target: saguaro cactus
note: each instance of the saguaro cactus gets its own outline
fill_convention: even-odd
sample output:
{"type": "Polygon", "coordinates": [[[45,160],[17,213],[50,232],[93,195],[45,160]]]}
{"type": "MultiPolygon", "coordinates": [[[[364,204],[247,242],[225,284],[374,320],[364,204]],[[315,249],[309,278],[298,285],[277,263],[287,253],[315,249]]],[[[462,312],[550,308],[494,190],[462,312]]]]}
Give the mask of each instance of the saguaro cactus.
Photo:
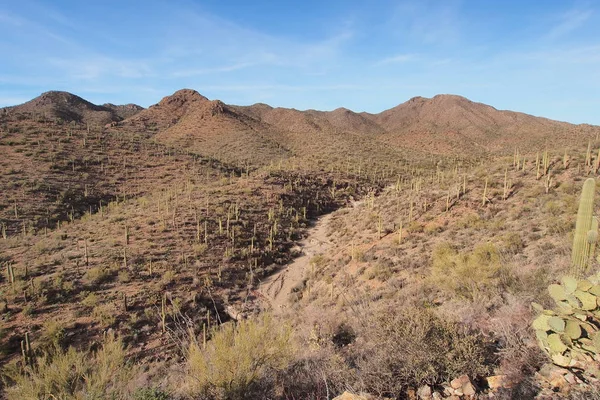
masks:
{"type": "Polygon", "coordinates": [[[578,211],[572,251],[571,276],[582,277],[586,272],[590,263],[598,236],[598,222],[597,218],[593,216],[595,189],[596,184],[594,178],[589,178],[584,183],[578,211]]]}

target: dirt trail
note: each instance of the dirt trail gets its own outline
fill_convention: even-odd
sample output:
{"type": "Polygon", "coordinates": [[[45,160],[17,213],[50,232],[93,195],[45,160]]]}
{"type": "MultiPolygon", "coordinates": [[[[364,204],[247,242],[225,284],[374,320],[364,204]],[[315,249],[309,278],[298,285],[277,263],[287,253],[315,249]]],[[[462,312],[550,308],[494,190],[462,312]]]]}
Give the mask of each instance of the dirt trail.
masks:
{"type": "MultiPolygon", "coordinates": [[[[272,275],[260,283],[258,290],[268,301],[273,312],[277,313],[282,311],[287,307],[289,296],[295,286],[302,282],[310,265],[310,260],[316,255],[326,253],[333,245],[329,240],[326,234],[329,223],[335,214],[344,209],[340,209],[328,214],[322,216],[318,218],[312,227],[308,230],[307,237],[299,243],[302,250],[302,255],[276,273],[272,275]]],[[[360,205],[364,200],[355,201],[347,208],[354,208],[360,205]]]]}
{"type": "Polygon", "coordinates": [[[302,255],[297,258],[278,272],[272,275],[265,280],[261,282],[258,289],[261,294],[266,297],[273,311],[278,312],[282,311],[288,305],[288,298],[293,288],[304,280],[305,272],[309,267],[311,258],[318,254],[324,253],[330,248],[331,244],[326,235],[327,227],[334,213],[330,213],[319,218],[309,230],[306,238],[299,243],[302,250],[302,255]]]}

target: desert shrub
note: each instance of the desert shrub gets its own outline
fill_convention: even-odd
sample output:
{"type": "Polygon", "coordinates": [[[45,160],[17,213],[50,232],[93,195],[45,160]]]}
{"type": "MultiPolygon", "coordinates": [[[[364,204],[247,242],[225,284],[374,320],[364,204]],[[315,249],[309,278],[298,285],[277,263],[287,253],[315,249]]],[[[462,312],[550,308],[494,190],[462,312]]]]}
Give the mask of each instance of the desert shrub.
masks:
{"type": "Polygon", "coordinates": [[[545,219],[546,230],[547,228],[548,233],[553,234],[564,235],[571,231],[574,227],[574,222],[572,218],[560,217],[553,217],[545,219]]]}
{"type": "Polygon", "coordinates": [[[95,284],[100,284],[109,281],[113,272],[109,268],[99,267],[92,267],[86,271],[85,275],[85,279],[89,281],[90,283],[95,284]]]}
{"type": "Polygon", "coordinates": [[[209,247],[205,244],[203,243],[193,244],[193,249],[196,256],[201,256],[205,254],[208,248],[209,247]]]}
{"type": "Polygon", "coordinates": [[[514,254],[518,253],[524,248],[524,244],[522,239],[520,235],[516,232],[511,232],[502,236],[502,244],[503,250],[509,253],[514,254]]]}
{"type": "Polygon", "coordinates": [[[113,325],[116,321],[116,316],[119,315],[115,305],[111,303],[106,303],[104,304],[100,304],[94,307],[92,314],[95,320],[99,322],[102,327],[109,327],[113,325]]]}
{"type": "Polygon", "coordinates": [[[409,233],[422,233],[424,229],[424,228],[423,224],[418,221],[414,221],[410,223],[409,223],[407,227],[406,228],[406,232],[409,233]]]}
{"type": "Polygon", "coordinates": [[[312,267],[313,266],[317,269],[321,269],[326,265],[329,260],[324,256],[321,254],[317,254],[310,259],[310,263],[312,267]]]}
{"type": "Polygon", "coordinates": [[[43,346],[49,348],[58,348],[62,346],[65,336],[65,327],[62,321],[54,320],[55,319],[50,319],[44,322],[41,334],[40,340],[43,346]]]}
{"type": "Polygon", "coordinates": [[[424,230],[425,234],[431,235],[442,232],[444,228],[442,224],[438,222],[433,222],[425,225],[424,230]]]}
{"type": "Polygon", "coordinates": [[[139,389],[134,393],[133,400],[169,400],[171,397],[165,392],[157,388],[142,388],[144,389],[139,389]]]}
{"type": "Polygon", "coordinates": [[[479,294],[488,292],[494,289],[500,290],[510,284],[512,277],[508,268],[502,265],[499,253],[495,245],[491,243],[478,244],[471,252],[459,252],[448,243],[444,243],[434,248],[431,279],[433,283],[460,296],[470,299],[475,299],[479,294]]]}
{"type": "Polygon", "coordinates": [[[550,214],[550,215],[555,217],[559,215],[563,212],[563,207],[565,207],[558,202],[553,200],[551,200],[545,203],[544,207],[545,211],[550,214]]]}
{"type": "Polygon", "coordinates": [[[580,190],[580,188],[572,182],[568,181],[567,182],[563,182],[559,184],[558,189],[562,192],[569,195],[575,195],[579,194],[580,190]]]}
{"type": "Polygon", "coordinates": [[[162,285],[167,286],[174,282],[175,278],[175,272],[172,270],[168,270],[164,272],[161,278],[161,281],[162,285]]]}
{"type": "Polygon", "coordinates": [[[99,300],[98,296],[93,292],[86,295],[81,302],[82,305],[86,307],[93,308],[98,304],[99,300]]]}
{"type": "Polygon", "coordinates": [[[439,317],[435,312],[429,309],[411,307],[403,309],[388,309],[373,315],[364,322],[358,338],[351,351],[356,352],[354,362],[358,370],[359,384],[368,393],[393,397],[399,396],[408,387],[417,387],[424,384],[434,385],[454,378],[462,374],[467,374],[472,378],[488,374],[493,361],[491,344],[484,339],[482,335],[468,330],[462,325],[439,317]]]}
{"type": "Polygon", "coordinates": [[[352,260],[359,262],[361,262],[365,261],[365,255],[363,251],[363,250],[356,246],[352,245],[349,251],[351,259],[352,260]]]}
{"type": "Polygon", "coordinates": [[[539,391],[536,382],[535,375],[547,360],[537,343],[534,332],[530,329],[531,313],[529,305],[518,298],[508,295],[506,304],[499,307],[495,314],[488,322],[488,326],[497,342],[499,371],[509,383],[510,388],[505,388],[500,398],[514,399],[529,398],[534,398],[539,391]]]}
{"type": "Polygon", "coordinates": [[[252,393],[261,389],[258,384],[260,380],[277,371],[281,371],[288,366],[292,359],[293,351],[290,341],[291,330],[280,325],[269,316],[266,315],[259,319],[243,320],[236,324],[228,323],[214,329],[211,333],[211,339],[205,348],[195,340],[191,341],[187,355],[187,367],[186,386],[191,395],[202,395],[214,398],[252,398],[252,393]]]}
{"type": "Polygon", "coordinates": [[[459,220],[456,222],[456,226],[461,229],[474,228],[481,228],[484,224],[482,220],[479,215],[473,212],[465,215],[459,220]]]}
{"type": "Polygon", "coordinates": [[[336,393],[340,393],[347,389],[349,382],[356,381],[355,372],[347,364],[345,359],[338,354],[330,347],[324,347],[296,359],[285,369],[280,371],[274,378],[277,383],[282,387],[283,392],[281,398],[290,399],[319,399],[332,398],[327,394],[336,393]]]}
{"type": "Polygon", "coordinates": [[[390,278],[394,275],[393,267],[384,265],[380,263],[376,263],[369,271],[367,277],[369,279],[378,279],[383,282],[387,281],[390,278]]]}
{"type": "Polygon", "coordinates": [[[134,368],[126,362],[124,349],[121,341],[117,339],[112,335],[108,335],[100,350],[95,353],[80,352],[71,347],[65,351],[57,348],[36,358],[32,365],[22,367],[14,362],[3,369],[7,400],[40,399],[72,399],[76,400],[103,399],[127,399],[131,398],[128,387],[135,372],[134,368]]]}
{"type": "Polygon", "coordinates": [[[122,270],[118,272],[118,274],[117,278],[120,283],[127,283],[131,281],[131,276],[129,272],[125,270],[122,270]]]}
{"type": "Polygon", "coordinates": [[[29,303],[24,306],[23,305],[22,311],[21,311],[24,316],[31,316],[34,314],[35,310],[35,308],[33,304],[29,303]]]}

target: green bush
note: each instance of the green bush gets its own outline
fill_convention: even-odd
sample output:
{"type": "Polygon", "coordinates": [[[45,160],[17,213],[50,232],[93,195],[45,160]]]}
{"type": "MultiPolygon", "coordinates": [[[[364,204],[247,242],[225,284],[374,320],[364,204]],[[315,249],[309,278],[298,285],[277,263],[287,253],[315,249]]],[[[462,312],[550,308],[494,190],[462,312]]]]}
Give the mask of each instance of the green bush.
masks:
{"type": "Polygon", "coordinates": [[[5,392],[7,400],[62,399],[77,400],[124,399],[131,398],[128,387],[136,371],[125,360],[125,351],[121,342],[112,335],[108,335],[105,340],[101,349],[95,353],[80,352],[71,347],[67,351],[57,348],[36,358],[33,365],[23,366],[13,363],[4,368],[4,379],[6,386],[5,392]]]}
{"type": "Polygon", "coordinates": [[[110,280],[112,276],[112,270],[108,268],[102,267],[93,267],[88,269],[85,275],[85,279],[89,281],[90,283],[95,284],[100,284],[106,282],[110,280]]]}
{"type": "Polygon", "coordinates": [[[188,392],[193,396],[202,395],[214,398],[225,398],[230,399],[247,398],[252,391],[257,389],[258,382],[269,374],[282,370],[291,362],[293,354],[290,338],[291,330],[279,324],[267,315],[259,319],[243,320],[236,324],[230,323],[225,324],[212,330],[210,340],[204,349],[202,343],[192,340],[188,350],[187,359],[187,371],[186,384],[188,392]]]}
{"type": "Polygon", "coordinates": [[[106,328],[110,327],[115,324],[117,316],[119,313],[116,307],[113,303],[103,303],[95,306],[92,311],[92,315],[97,322],[103,327],[106,328]]]}
{"type": "Polygon", "coordinates": [[[135,391],[133,399],[136,400],[168,400],[171,398],[168,394],[161,390],[157,388],[145,388],[135,391]]]}
{"type": "Polygon", "coordinates": [[[502,265],[499,253],[495,245],[491,243],[478,244],[471,252],[460,252],[447,242],[435,247],[433,254],[431,279],[435,285],[463,297],[474,299],[481,293],[489,292],[493,289],[501,289],[509,284],[512,277],[508,269],[502,265]]]}

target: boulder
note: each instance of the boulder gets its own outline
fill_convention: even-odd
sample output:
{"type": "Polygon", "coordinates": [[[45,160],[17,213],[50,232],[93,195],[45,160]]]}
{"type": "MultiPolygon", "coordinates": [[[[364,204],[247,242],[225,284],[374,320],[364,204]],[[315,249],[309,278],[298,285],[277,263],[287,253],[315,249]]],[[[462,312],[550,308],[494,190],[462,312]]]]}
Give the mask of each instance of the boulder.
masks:
{"type": "Polygon", "coordinates": [[[432,396],[432,392],[431,388],[427,385],[422,385],[417,391],[417,395],[419,399],[424,400],[430,400],[432,396]]]}
{"type": "Polygon", "coordinates": [[[457,378],[451,381],[450,384],[451,388],[454,389],[454,395],[461,396],[468,396],[470,397],[475,395],[475,388],[472,384],[469,377],[466,375],[462,375],[457,378]]]}

